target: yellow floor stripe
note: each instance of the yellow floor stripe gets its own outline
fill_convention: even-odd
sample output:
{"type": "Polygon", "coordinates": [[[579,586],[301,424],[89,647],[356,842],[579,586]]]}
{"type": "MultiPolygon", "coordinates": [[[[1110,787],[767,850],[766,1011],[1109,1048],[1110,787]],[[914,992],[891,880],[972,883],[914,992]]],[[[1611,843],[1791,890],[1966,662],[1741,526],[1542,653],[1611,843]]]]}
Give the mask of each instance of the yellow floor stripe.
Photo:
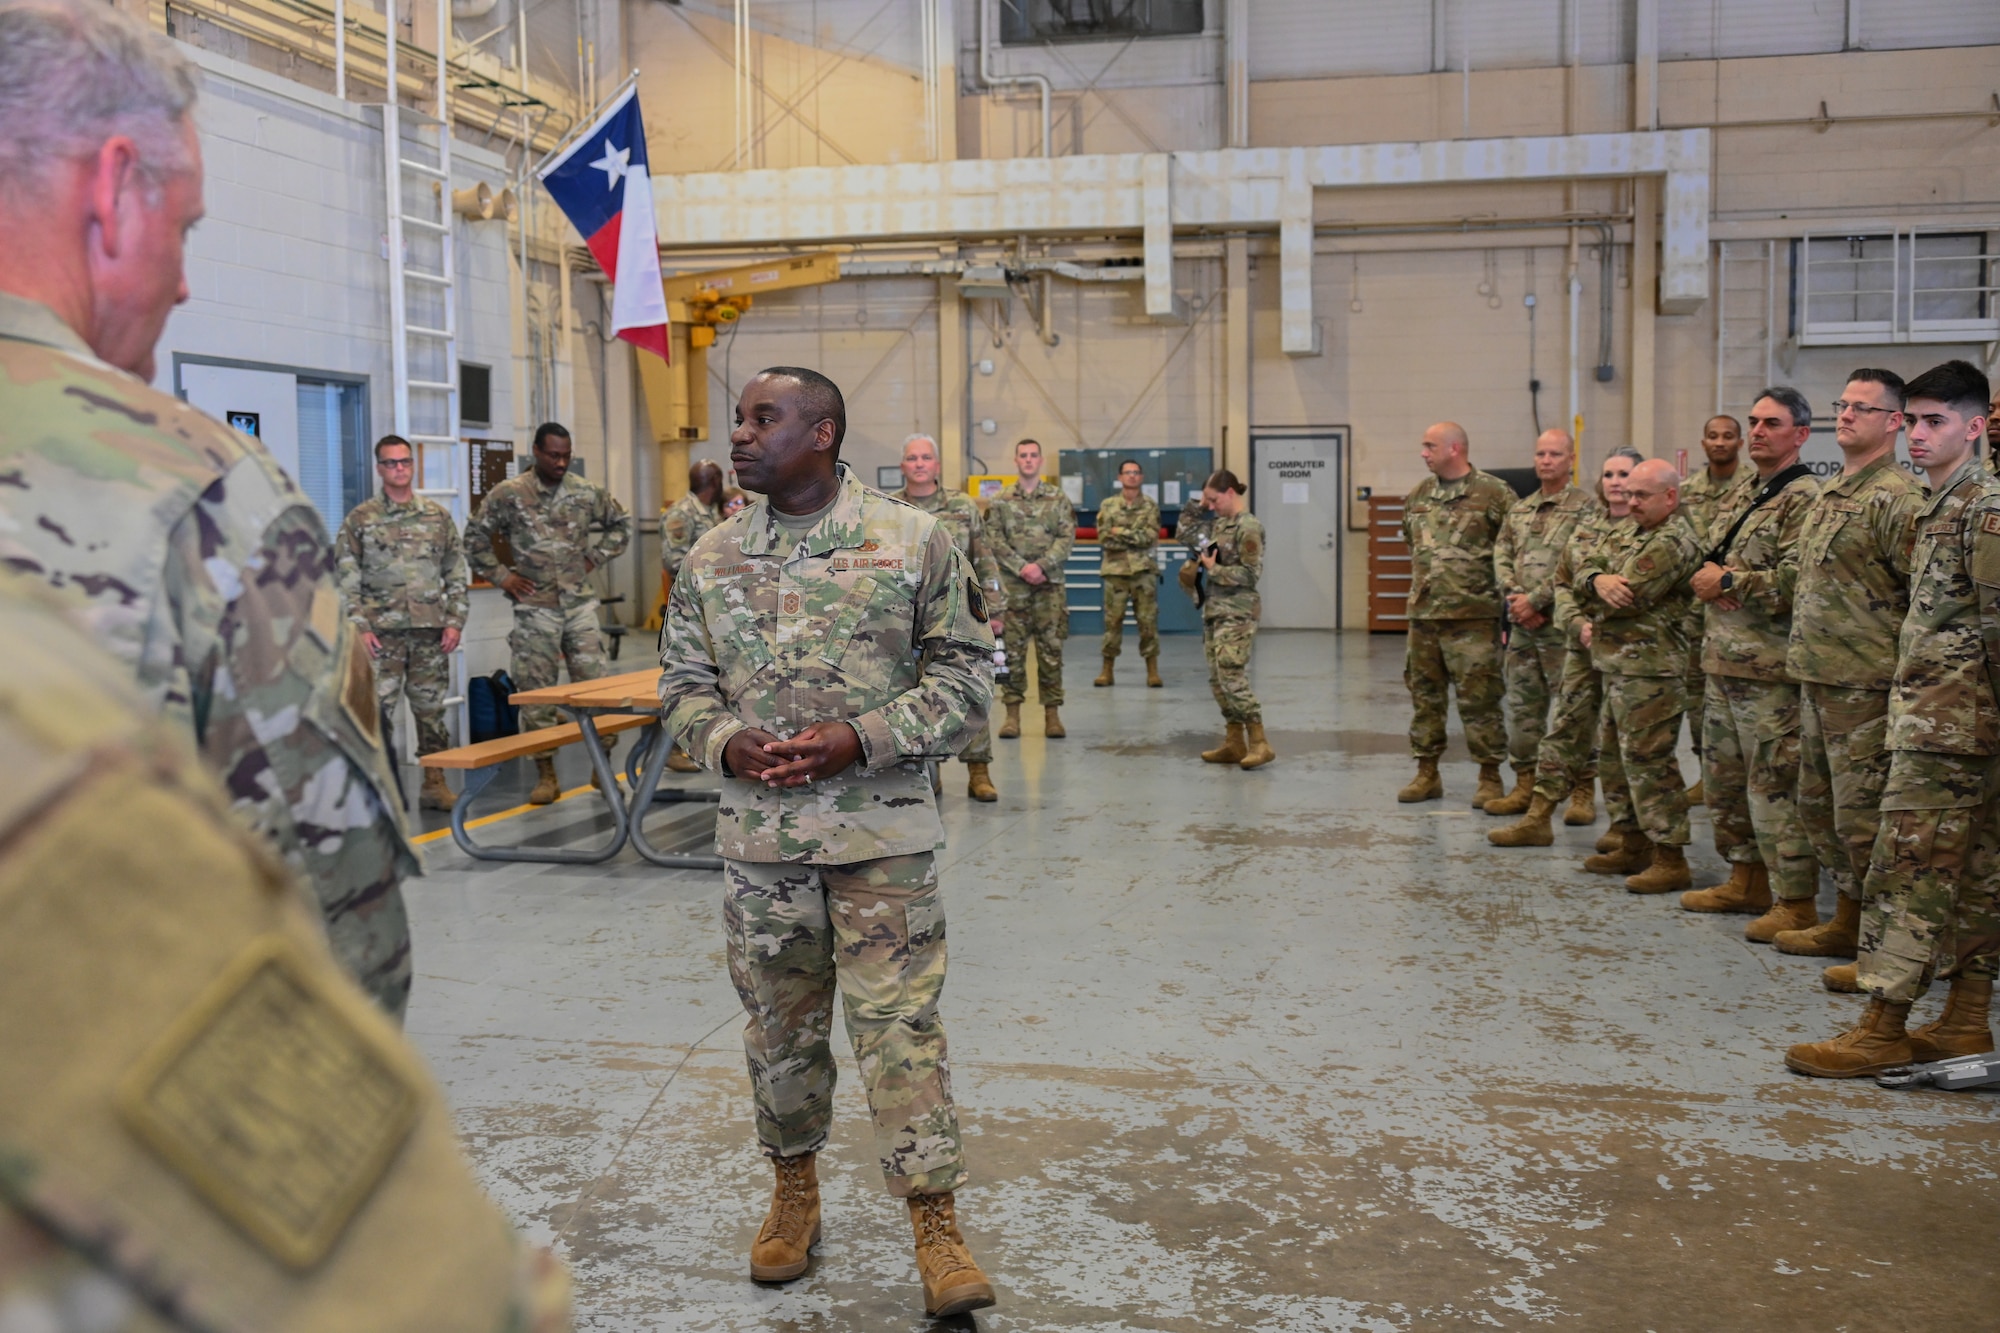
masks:
{"type": "MultiPolygon", "coordinates": [[[[530,804],[522,804],[512,808],[467,821],[465,826],[468,830],[482,827],[508,819],[533,810],[549,808],[530,804]]],[[[413,837],[410,841],[415,845],[421,845],[451,837],[451,830],[448,826],[413,837]]],[[[558,802],[582,792],[596,790],[587,783],[559,794],[558,802]]]]}

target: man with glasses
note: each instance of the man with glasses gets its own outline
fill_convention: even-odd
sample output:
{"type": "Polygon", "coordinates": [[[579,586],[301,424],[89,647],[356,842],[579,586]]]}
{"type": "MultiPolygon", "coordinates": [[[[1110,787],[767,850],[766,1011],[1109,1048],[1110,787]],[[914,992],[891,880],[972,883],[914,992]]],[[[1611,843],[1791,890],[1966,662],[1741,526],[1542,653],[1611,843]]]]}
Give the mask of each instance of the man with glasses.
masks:
{"type": "Polygon", "coordinates": [[[1795,806],[1798,773],[1799,689],[1786,670],[1801,533],[1819,488],[1809,469],[1797,460],[1811,429],[1811,407],[1796,389],[1776,385],[1760,393],[1750,412],[1748,452],[1758,474],[1756,489],[1739,493],[1737,503],[1717,510],[1704,562],[1691,579],[1692,593],[1706,605],[1702,665],[1708,677],[1704,724],[1704,792],[1713,821],[1716,850],[1731,864],[1731,878],[1723,884],[1682,895],[1685,910],[1756,914],[1745,933],[1754,942],[1768,942],[1790,918],[1768,914],[1774,889],[1779,899],[1812,899],[1817,891],[1817,866],[1795,806]]]}
{"type": "Polygon", "coordinates": [[[1836,916],[1821,924],[1812,898],[1781,899],[1770,910],[1785,919],[1772,944],[1783,953],[1851,959],[1856,952],[1861,903],[1890,757],[1884,744],[1900,627],[1908,608],[1915,517],[1925,504],[1924,488],[1895,460],[1896,443],[1904,422],[1904,382],[1892,371],[1864,368],[1853,371],[1833,408],[1844,467],[1819,493],[1806,518],[1786,664],[1788,673],[1801,683],[1801,719],[1797,809],[1810,844],[1837,884],[1836,916]]]}
{"type": "MultiPolygon", "coordinates": [[[[447,509],[415,493],[413,448],[408,441],[392,433],[373,446],[381,492],[353,508],[336,537],[336,577],[350,618],[373,660],[377,699],[386,719],[400,695],[407,698],[416,724],[419,756],[450,748],[443,712],[449,689],[449,656],[459,645],[469,608],[469,578],[458,529],[447,509]]],[[[426,769],[420,801],[427,809],[450,811],[455,799],[440,770],[426,769]]]]}

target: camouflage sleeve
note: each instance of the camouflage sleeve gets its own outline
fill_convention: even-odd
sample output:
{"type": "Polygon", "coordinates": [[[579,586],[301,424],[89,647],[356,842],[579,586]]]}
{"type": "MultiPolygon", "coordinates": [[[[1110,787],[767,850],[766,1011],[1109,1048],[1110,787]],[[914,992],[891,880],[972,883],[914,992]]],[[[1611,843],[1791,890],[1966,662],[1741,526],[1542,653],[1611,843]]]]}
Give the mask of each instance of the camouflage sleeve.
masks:
{"type": "Polygon", "coordinates": [[[861,741],[863,757],[858,769],[863,772],[890,766],[906,758],[950,757],[971,734],[984,727],[991,704],[993,636],[984,615],[984,596],[975,585],[971,567],[941,524],[934,527],[925,547],[924,576],[917,594],[914,641],[921,646],[921,675],[916,685],[879,708],[849,720],[861,741]]]}
{"type": "Polygon", "coordinates": [[[660,523],[662,569],[669,573],[676,573],[692,544],[690,526],[685,516],[675,507],[670,507],[662,512],[660,523]]]}
{"type": "Polygon", "coordinates": [[[1040,563],[1053,580],[1059,575],[1071,552],[1075,540],[1076,516],[1074,508],[1065,502],[1054,507],[1059,524],[1050,534],[1052,541],[1040,563]]]}
{"type": "Polygon", "coordinates": [[[464,544],[456,524],[447,510],[442,523],[442,538],[439,555],[443,579],[443,600],[446,626],[463,631],[469,617],[469,571],[464,552],[464,544]]]}
{"type": "Polygon", "coordinates": [[[661,676],[658,688],[667,734],[712,771],[721,771],[720,756],[729,739],[748,727],[729,710],[719,688],[721,672],[693,577],[676,577],[668,597],[661,637],[661,676]]]}
{"type": "Polygon", "coordinates": [[[252,455],[211,486],[171,534],[163,578],[188,675],[194,738],[210,768],[219,775],[236,808],[315,889],[334,950],[356,979],[390,1012],[400,1016],[410,985],[410,937],[397,883],[420,870],[407,842],[381,737],[372,669],[356,628],[341,616],[326,533],[316,512],[280,478],[265,473],[265,455],[252,455]]]}
{"type": "Polygon", "coordinates": [[[624,552],[631,541],[633,525],[630,516],[619,501],[605,488],[599,491],[598,511],[592,525],[595,536],[593,562],[594,566],[601,567],[624,552]]]}
{"type": "Polygon", "coordinates": [[[1730,595],[1746,605],[1759,604],[1771,614],[1780,616],[1789,614],[1798,577],[1802,533],[1817,494],[1815,486],[1794,484],[1776,501],[1779,511],[1775,516],[1778,527],[1779,560],[1769,569],[1736,571],[1730,595]]]}
{"type": "Polygon", "coordinates": [[[1661,529],[1634,544],[1616,572],[1625,578],[1633,594],[1633,604],[1623,608],[1606,608],[1602,614],[1604,619],[1626,619],[1643,615],[1668,597],[1678,594],[1697,567],[1698,556],[1693,542],[1677,540],[1671,531],[1661,529]]]}
{"type": "MultiPolygon", "coordinates": [[[[1556,604],[1558,586],[1555,570],[1560,564],[1560,558],[1548,575],[1533,585],[1523,589],[1534,609],[1545,614],[1550,613],[1556,604]]],[[[1579,516],[1573,513],[1567,518],[1558,520],[1554,530],[1550,535],[1550,543],[1559,553],[1566,549],[1579,521],[1579,516]]]]}
{"type": "Polygon", "coordinates": [[[1516,542],[1510,513],[1509,518],[1503,520],[1496,538],[1493,554],[1493,562],[1497,586],[1502,596],[1525,591],[1516,581],[1516,542]]]}
{"type": "Polygon", "coordinates": [[[1012,507],[997,501],[988,513],[985,533],[998,567],[1009,576],[1018,576],[1022,568],[1029,562],[1017,548],[1011,522],[1012,507]]]}
{"type": "Polygon", "coordinates": [[[1887,552],[1890,566],[1906,584],[1914,572],[1914,552],[1918,517],[1927,501],[1921,489],[1912,487],[1886,495],[1874,510],[1875,537],[1878,549],[1887,552]]]}
{"type": "Polygon", "coordinates": [[[993,590],[999,588],[999,567],[986,534],[986,525],[975,503],[971,508],[969,519],[968,555],[983,589],[993,590]]]}
{"type": "Polygon", "coordinates": [[[493,548],[492,541],[494,535],[505,530],[505,518],[507,506],[506,491],[489,495],[469,520],[464,531],[464,549],[470,572],[473,576],[492,584],[497,584],[506,572],[493,548]]]}
{"type": "Polygon", "coordinates": [[[361,535],[354,513],[350,513],[342,525],[334,541],[334,551],[336,559],[335,580],[348,615],[352,622],[365,631],[368,627],[361,605],[362,582],[360,557],[362,552],[361,535]]]}
{"type": "Polygon", "coordinates": [[[1212,588],[1255,588],[1260,578],[1263,558],[1263,535],[1261,525],[1255,518],[1246,517],[1238,530],[1234,560],[1227,564],[1218,562],[1214,568],[1205,573],[1212,588]]]}

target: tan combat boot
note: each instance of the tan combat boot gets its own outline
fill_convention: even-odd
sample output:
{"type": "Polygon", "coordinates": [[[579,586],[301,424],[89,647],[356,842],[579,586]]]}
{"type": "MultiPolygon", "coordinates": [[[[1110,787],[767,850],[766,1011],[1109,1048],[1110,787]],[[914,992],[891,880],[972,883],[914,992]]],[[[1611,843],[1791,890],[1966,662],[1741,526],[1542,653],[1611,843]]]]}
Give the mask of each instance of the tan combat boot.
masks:
{"type": "Polygon", "coordinates": [[[1996,1049],[1988,1022],[1994,981],[1990,979],[1955,977],[1951,983],[1944,1010],[1939,1019],[1908,1032],[1916,1062],[1932,1062],[1962,1055],[1984,1054],[1996,1049]]]}
{"type": "Polygon", "coordinates": [[[808,1264],[810,1248],[821,1238],[821,1213],[815,1154],[807,1153],[796,1157],[773,1159],[776,1176],[769,1213],[751,1248],[750,1271],[753,1281],[769,1283],[789,1281],[803,1274],[808,1264]]]}
{"type": "Polygon", "coordinates": [[[1686,799],[1689,806],[1705,805],[1705,799],[1704,778],[1698,777],[1695,783],[1687,791],[1686,799]]]}
{"type": "Polygon", "coordinates": [[[436,769],[425,769],[419,802],[423,808],[440,811],[450,811],[455,803],[455,796],[446,783],[443,772],[436,769]]]}
{"type": "Polygon", "coordinates": [[[1622,845],[1623,835],[1623,829],[1619,825],[1614,825],[1600,835],[1594,844],[1594,850],[1601,854],[1606,854],[1616,851],[1622,845]]]}
{"type": "Polygon", "coordinates": [[[1533,798],[1534,774],[1532,768],[1515,767],[1516,783],[1511,792],[1487,802],[1484,807],[1485,813],[1496,816],[1517,816],[1527,810],[1533,798]]]}
{"type": "Polygon", "coordinates": [[[967,794],[972,800],[989,803],[997,801],[998,793],[990,779],[989,765],[985,763],[967,763],[968,783],[967,794]]]}
{"type": "Polygon", "coordinates": [[[1059,715],[1058,707],[1054,705],[1045,705],[1045,736],[1049,738],[1064,738],[1067,734],[1059,715]]]}
{"type": "Polygon", "coordinates": [[[1499,799],[1506,793],[1497,763],[1486,763],[1481,765],[1475,793],[1471,803],[1472,809],[1483,810],[1487,802],[1499,799]]]}
{"type": "Polygon", "coordinates": [[[672,746],[665,762],[667,768],[675,772],[684,773],[701,772],[701,766],[692,759],[678,743],[672,746]]]}
{"type": "Polygon", "coordinates": [[[1871,999],[1860,1025],[1825,1042],[1794,1045],[1787,1052],[1784,1063],[1794,1071],[1816,1077],[1841,1078],[1866,1076],[1915,1062],[1915,1051],[1904,1025],[1911,1005],[1892,1003],[1877,997],[1871,999]]]}
{"type": "Polygon", "coordinates": [[[538,779],[528,798],[529,804],[544,805],[555,802],[560,795],[553,757],[548,755],[539,755],[535,757],[538,779]]]}
{"type": "Polygon", "coordinates": [[[1611,849],[1585,859],[1581,867],[1591,873],[1614,875],[1634,875],[1651,866],[1653,847],[1651,839],[1636,827],[1628,826],[1611,830],[1610,834],[1616,836],[1616,843],[1611,849]]]}
{"type": "Polygon", "coordinates": [[[1816,902],[1813,898],[1777,899],[1766,912],[1745,926],[1744,937],[1749,942],[1762,944],[1772,942],[1779,933],[1789,931],[1803,932],[1818,925],[1816,902]]]}
{"type": "Polygon", "coordinates": [[[1832,919],[1803,929],[1782,931],[1771,940],[1776,951],[1795,955],[1852,958],[1857,955],[1860,908],[1858,901],[1839,895],[1836,899],[1836,910],[1832,919]]]}
{"type": "Polygon", "coordinates": [[[1100,673],[1093,681],[1093,685],[1097,687],[1109,687],[1115,685],[1114,672],[1114,658],[1105,655],[1102,660],[1102,669],[1100,673]]]}
{"type": "Polygon", "coordinates": [[[1597,816],[1593,781],[1580,784],[1571,791],[1563,819],[1564,824],[1573,827],[1587,826],[1594,823],[1597,816]]]}
{"type": "Polygon", "coordinates": [[[1259,720],[1247,724],[1246,753],[1239,761],[1239,767],[1246,770],[1255,769],[1273,761],[1276,757],[1267,740],[1263,723],[1259,720]]]}
{"type": "Polygon", "coordinates": [[[1685,894],[1680,902],[1685,911],[1709,913],[1750,913],[1761,914],[1772,905],[1767,868],[1761,864],[1733,863],[1730,879],[1719,885],[1685,894]]]}
{"type": "Polygon", "coordinates": [[[1400,803],[1413,803],[1442,798],[1443,788],[1436,758],[1418,759],[1418,770],[1411,782],[1399,790],[1397,798],[1400,803]]]}
{"type": "Polygon", "coordinates": [[[1824,988],[1830,992],[1852,994],[1861,992],[1858,982],[1858,965],[1854,963],[1834,965],[1823,969],[1821,980],[1824,988]]]}
{"type": "Polygon", "coordinates": [[[1645,869],[1625,879],[1625,887],[1630,894],[1656,894],[1677,891],[1687,888],[1691,881],[1691,875],[1682,847],[1668,844],[1654,844],[1650,863],[1645,869]]]}
{"type": "Polygon", "coordinates": [[[1248,752],[1246,744],[1243,723],[1229,722],[1226,729],[1226,738],[1221,746],[1201,752],[1203,762],[1221,764],[1239,764],[1248,752]]]}
{"type": "Polygon", "coordinates": [[[1005,716],[1003,722],[996,735],[1002,739],[1014,739],[1020,736],[1020,718],[1021,704],[1017,702],[1005,703],[1005,716]]]}
{"type": "Polygon", "coordinates": [[[917,1262],[924,1289],[926,1314],[934,1318],[946,1318],[995,1305],[994,1288],[970,1254],[955,1220],[954,1195],[945,1194],[911,1196],[906,1202],[915,1234],[917,1262]]]}
{"type": "Polygon", "coordinates": [[[1163,688],[1164,682],[1159,672],[1157,656],[1145,658],[1147,675],[1146,683],[1149,688],[1163,688]]]}
{"type": "Polygon", "coordinates": [[[1526,811],[1515,823],[1490,831],[1487,836],[1490,844],[1505,847],[1543,847],[1553,845],[1552,819],[1554,804],[1547,798],[1534,793],[1526,811]]]}

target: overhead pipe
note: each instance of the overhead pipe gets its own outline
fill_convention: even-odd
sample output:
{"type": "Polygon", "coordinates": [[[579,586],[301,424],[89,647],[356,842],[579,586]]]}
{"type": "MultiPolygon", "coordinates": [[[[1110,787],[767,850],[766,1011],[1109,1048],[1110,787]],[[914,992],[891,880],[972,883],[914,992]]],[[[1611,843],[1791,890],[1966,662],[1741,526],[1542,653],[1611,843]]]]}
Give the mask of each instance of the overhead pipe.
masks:
{"type": "Polygon", "coordinates": [[[1036,73],[999,76],[991,71],[992,0],[980,0],[979,25],[978,76],[982,85],[989,88],[1030,85],[1038,87],[1040,104],[1042,157],[1051,157],[1051,100],[1052,84],[1046,76],[1036,73]]]}

